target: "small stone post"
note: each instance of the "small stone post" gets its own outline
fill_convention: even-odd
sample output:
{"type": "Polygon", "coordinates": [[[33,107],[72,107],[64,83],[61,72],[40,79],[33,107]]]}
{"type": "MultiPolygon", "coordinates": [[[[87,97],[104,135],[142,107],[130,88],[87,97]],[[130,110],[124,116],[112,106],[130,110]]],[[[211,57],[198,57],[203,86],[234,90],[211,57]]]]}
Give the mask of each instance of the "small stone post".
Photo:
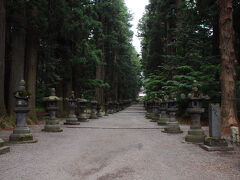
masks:
{"type": "Polygon", "coordinates": [[[0,155],[3,154],[10,152],[10,147],[9,146],[5,146],[4,143],[4,142],[0,137],[0,155]]]}
{"type": "Polygon", "coordinates": [[[97,109],[96,111],[98,102],[96,100],[92,100],[91,103],[91,112],[90,119],[98,119],[97,113],[97,109]]]}
{"type": "MultiPolygon", "coordinates": [[[[205,135],[203,129],[202,130],[200,121],[201,115],[204,111],[204,108],[202,108],[202,100],[207,99],[205,100],[209,99],[209,97],[199,93],[198,88],[198,82],[195,80],[193,84],[192,93],[189,93],[188,95],[189,101],[190,99],[189,108],[187,108],[187,112],[190,114],[191,118],[191,124],[188,134],[185,138],[185,139],[187,142],[196,143],[203,143],[205,138],[205,135]]],[[[182,95],[182,99],[185,99],[185,95],[183,93],[182,95]]]]}
{"type": "Polygon", "coordinates": [[[75,110],[77,105],[77,101],[75,97],[74,91],[72,91],[72,93],[71,97],[67,98],[66,99],[66,100],[68,103],[70,111],[68,118],[67,118],[65,123],[63,124],[68,125],[80,125],[80,123],[78,121],[77,117],[75,113],[75,110]]]}
{"type": "Polygon", "coordinates": [[[56,119],[56,112],[58,109],[57,102],[61,100],[61,98],[57,97],[55,92],[55,88],[52,88],[51,91],[51,95],[48,97],[43,98],[47,105],[46,106],[46,110],[49,112],[50,116],[48,120],[47,120],[43,130],[41,131],[52,132],[60,132],[64,131],[60,128],[59,120],[56,119]]]}
{"type": "Polygon", "coordinates": [[[26,90],[25,85],[25,81],[23,80],[21,80],[19,84],[19,86],[18,90],[15,94],[16,104],[14,111],[16,114],[16,126],[13,131],[13,132],[10,136],[9,141],[15,143],[33,143],[37,142],[37,139],[34,139],[32,134],[27,124],[27,114],[30,110],[28,106],[28,101],[30,97],[30,93],[26,90]]]}
{"type": "Polygon", "coordinates": [[[221,137],[221,121],[220,112],[220,108],[219,104],[215,105],[216,104],[210,104],[209,107],[209,137],[206,137],[203,145],[200,145],[202,148],[208,151],[226,151],[233,150],[233,147],[229,147],[227,142],[226,141],[226,140],[221,137]]]}
{"type": "Polygon", "coordinates": [[[89,121],[88,118],[86,111],[88,101],[82,96],[82,97],[77,99],[79,112],[78,119],[79,122],[85,122],[89,121]]]}

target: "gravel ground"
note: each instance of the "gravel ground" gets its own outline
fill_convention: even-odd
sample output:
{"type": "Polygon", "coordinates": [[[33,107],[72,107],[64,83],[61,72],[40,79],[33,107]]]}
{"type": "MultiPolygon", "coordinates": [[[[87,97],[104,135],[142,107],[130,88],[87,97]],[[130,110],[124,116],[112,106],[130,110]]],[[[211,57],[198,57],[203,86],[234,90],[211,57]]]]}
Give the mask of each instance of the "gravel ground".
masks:
{"type": "MultiPolygon", "coordinates": [[[[103,180],[189,180],[240,180],[240,155],[239,151],[227,152],[207,152],[195,145],[184,143],[183,139],[189,127],[187,126],[180,126],[185,133],[178,135],[170,135],[161,132],[161,128],[155,124],[144,118],[144,111],[141,105],[134,105],[123,111],[100,119],[84,123],[79,126],[63,126],[64,131],[61,133],[49,133],[41,132],[42,126],[30,126],[34,135],[39,141],[35,144],[11,145],[11,152],[0,156],[0,180],[103,180]]],[[[6,139],[11,132],[9,131],[0,131],[0,137],[6,139]]]]}

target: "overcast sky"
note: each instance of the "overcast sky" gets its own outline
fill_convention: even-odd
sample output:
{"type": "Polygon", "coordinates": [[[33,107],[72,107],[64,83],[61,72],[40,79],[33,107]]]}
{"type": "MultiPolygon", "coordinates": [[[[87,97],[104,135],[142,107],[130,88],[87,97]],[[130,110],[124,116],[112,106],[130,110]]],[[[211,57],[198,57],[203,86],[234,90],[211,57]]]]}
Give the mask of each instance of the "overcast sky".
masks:
{"type": "Polygon", "coordinates": [[[144,13],[146,4],[149,4],[149,0],[125,0],[125,2],[128,8],[133,15],[133,19],[132,24],[133,25],[132,29],[134,33],[133,42],[133,47],[134,45],[136,49],[139,54],[141,52],[140,41],[137,36],[137,26],[139,21],[142,17],[144,13]]]}

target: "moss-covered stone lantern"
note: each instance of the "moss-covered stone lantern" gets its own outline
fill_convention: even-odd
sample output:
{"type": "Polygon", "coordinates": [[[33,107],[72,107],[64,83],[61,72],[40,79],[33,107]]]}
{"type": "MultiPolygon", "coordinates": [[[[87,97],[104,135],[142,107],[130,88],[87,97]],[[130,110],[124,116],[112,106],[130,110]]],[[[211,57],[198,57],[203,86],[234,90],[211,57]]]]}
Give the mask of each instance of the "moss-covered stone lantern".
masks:
{"type": "Polygon", "coordinates": [[[74,91],[72,91],[72,93],[70,97],[68,98],[66,98],[67,103],[68,101],[69,108],[69,112],[70,110],[69,114],[68,118],[67,118],[65,123],[63,124],[68,125],[80,125],[80,122],[79,124],[78,119],[75,113],[75,111],[77,104],[77,99],[75,97],[74,91]]]}
{"type": "Polygon", "coordinates": [[[98,119],[97,112],[97,106],[98,102],[96,100],[92,100],[91,103],[91,112],[90,119],[98,119]]]}
{"type": "Polygon", "coordinates": [[[151,115],[151,122],[157,122],[159,119],[159,98],[157,96],[156,94],[153,100],[153,102],[152,111],[153,111],[151,115]]]}
{"type": "Polygon", "coordinates": [[[176,133],[181,133],[183,132],[180,128],[179,122],[177,121],[175,116],[177,111],[178,111],[177,102],[177,98],[176,100],[175,94],[172,93],[170,96],[169,100],[167,100],[168,104],[168,106],[167,110],[169,113],[169,121],[167,122],[167,126],[165,127],[163,132],[167,133],[178,134],[176,133]]]}
{"type": "Polygon", "coordinates": [[[97,109],[96,107],[97,112],[97,116],[98,118],[102,117],[101,112],[101,104],[99,103],[97,103],[97,109]]]}
{"type": "Polygon", "coordinates": [[[109,106],[108,102],[105,102],[104,107],[104,113],[105,111],[104,116],[108,116],[109,115],[108,112],[108,106],[109,106]]]}
{"type": "Polygon", "coordinates": [[[14,111],[16,114],[16,126],[13,131],[13,132],[10,136],[9,141],[15,143],[33,143],[37,142],[37,139],[34,139],[32,134],[27,124],[27,114],[30,110],[28,106],[28,102],[30,97],[30,94],[26,89],[24,80],[21,80],[19,84],[18,90],[19,91],[15,92],[16,106],[14,110],[14,111]]]}
{"type": "Polygon", "coordinates": [[[113,114],[113,102],[110,100],[108,103],[108,114],[113,114]]]}
{"type": "Polygon", "coordinates": [[[159,109],[160,113],[160,115],[159,119],[157,123],[159,123],[157,124],[161,126],[164,125],[162,126],[166,125],[169,120],[169,116],[167,115],[168,103],[166,99],[163,99],[161,102],[159,109]]]}
{"type": "Polygon", "coordinates": [[[78,111],[79,112],[78,117],[78,121],[81,122],[85,122],[89,121],[88,118],[88,114],[87,116],[86,110],[88,102],[86,98],[85,100],[82,94],[82,97],[77,99],[78,111]]]}
{"type": "Polygon", "coordinates": [[[56,96],[55,88],[52,88],[51,91],[51,95],[48,97],[43,98],[43,101],[46,102],[46,110],[49,112],[50,116],[48,120],[47,120],[45,125],[43,131],[48,132],[60,132],[64,131],[60,128],[59,120],[56,119],[56,113],[58,109],[58,101],[61,101],[62,99],[56,96]]]}
{"type": "MultiPolygon", "coordinates": [[[[205,96],[199,92],[198,87],[198,82],[195,80],[194,80],[192,88],[192,92],[188,94],[187,100],[188,98],[189,100],[189,107],[187,108],[187,112],[190,114],[191,118],[191,125],[187,135],[184,139],[188,142],[195,143],[203,143],[205,138],[205,135],[203,129],[202,130],[200,121],[201,115],[204,111],[204,108],[202,108],[202,102],[203,100],[207,100],[210,98],[207,96],[205,96]]],[[[181,94],[181,98],[186,100],[186,96],[183,94],[181,94]]]]}

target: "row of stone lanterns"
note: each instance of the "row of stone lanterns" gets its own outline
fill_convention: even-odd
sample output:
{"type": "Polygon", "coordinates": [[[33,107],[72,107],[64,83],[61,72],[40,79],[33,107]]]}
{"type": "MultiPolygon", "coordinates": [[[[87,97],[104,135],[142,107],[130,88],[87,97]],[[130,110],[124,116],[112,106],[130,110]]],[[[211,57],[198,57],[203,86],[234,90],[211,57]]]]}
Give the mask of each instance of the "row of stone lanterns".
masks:
{"type": "MultiPolygon", "coordinates": [[[[181,93],[181,100],[188,100],[189,104],[187,110],[190,115],[191,123],[190,129],[185,137],[185,141],[187,142],[201,144],[200,146],[204,149],[209,151],[216,150],[224,151],[228,150],[232,150],[233,148],[228,146],[226,140],[221,137],[221,129],[220,122],[221,124],[220,115],[220,110],[219,106],[217,106],[210,104],[209,113],[210,129],[209,127],[210,134],[209,132],[209,137],[206,136],[201,126],[200,120],[201,118],[201,114],[204,113],[204,109],[202,106],[202,101],[211,99],[206,95],[204,95],[198,91],[198,82],[194,80],[192,88],[192,92],[187,95],[181,93]]],[[[178,110],[177,105],[177,101],[173,93],[168,97],[160,100],[156,97],[145,102],[144,103],[145,108],[147,112],[146,113],[146,118],[151,119],[151,121],[156,122],[157,120],[158,125],[162,125],[165,126],[163,132],[168,133],[181,133],[183,132],[180,128],[179,124],[176,119],[175,115],[178,110]]]]}
{"type": "MultiPolygon", "coordinates": [[[[38,141],[33,136],[27,124],[27,114],[30,110],[28,106],[28,102],[30,97],[30,93],[26,89],[25,80],[20,80],[18,91],[14,95],[16,102],[16,106],[14,110],[16,114],[16,126],[13,131],[9,138],[9,142],[14,143],[34,143],[38,141]]],[[[82,97],[77,99],[76,97],[73,90],[70,97],[65,99],[68,103],[70,112],[68,117],[66,119],[65,125],[80,125],[80,122],[87,122],[89,118],[92,119],[97,119],[102,117],[101,110],[101,105],[95,100],[90,101],[90,102],[82,97]],[[91,104],[91,113],[89,117],[86,111],[89,103],[91,104]],[[75,111],[78,106],[79,112],[78,117],[75,111]]],[[[42,99],[46,104],[46,110],[49,114],[49,119],[47,119],[44,127],[41,131],[50,132],[62,132],[59,121],[56,117],[56,113],[58,109],[58,102],[63,100],[61,98],[56,96],[55,88],[52,88],[50,96],[42,99]]],[[[131,101],[126,99],[125,101],[118,102],[114,101],[110,101],[104,104],[105,114],[103,115],[107,116],[123,109],[130,105],[131,101]]],[[[9,152],[10,150],[9,146],[5,146],[4,140],[0,139],[0,155],[9,152]]]]}
{"type": "MultiPolygon", "coordinates": [[[[167,96],[160,100],[157,98],[152,99],[144,103],[145,107],[147,111],[146,114],[146,118],[150,118],[152,122],[157,122],[157,124],[161,126],[165,126],[163,132],[170,133],[181,133],[183,132],[180,128],[179,124],[175,117],[176,113],[178,110],[177,104],[177,100],[174,94],[173,93],[169,96],[167,96]]],[[[189,101],[189,106],[186,111],[190,114],[191,118],[191,125],[188,134],[184,139],[188,142],[196,143],[200,143],[204,141],[205,135],[202,129],[201,128],[200,120],[201,114],[205,111],[202,107],[202,101],[205,100],[209,99],[209,97],[199,93],[198,88],[197,89],[198,84],[197,81],[194,81],[192,91],[193,92],[189,93],[187,97],[183,93],[181,96],[182,99],[188,99],[189,101]]]]}

